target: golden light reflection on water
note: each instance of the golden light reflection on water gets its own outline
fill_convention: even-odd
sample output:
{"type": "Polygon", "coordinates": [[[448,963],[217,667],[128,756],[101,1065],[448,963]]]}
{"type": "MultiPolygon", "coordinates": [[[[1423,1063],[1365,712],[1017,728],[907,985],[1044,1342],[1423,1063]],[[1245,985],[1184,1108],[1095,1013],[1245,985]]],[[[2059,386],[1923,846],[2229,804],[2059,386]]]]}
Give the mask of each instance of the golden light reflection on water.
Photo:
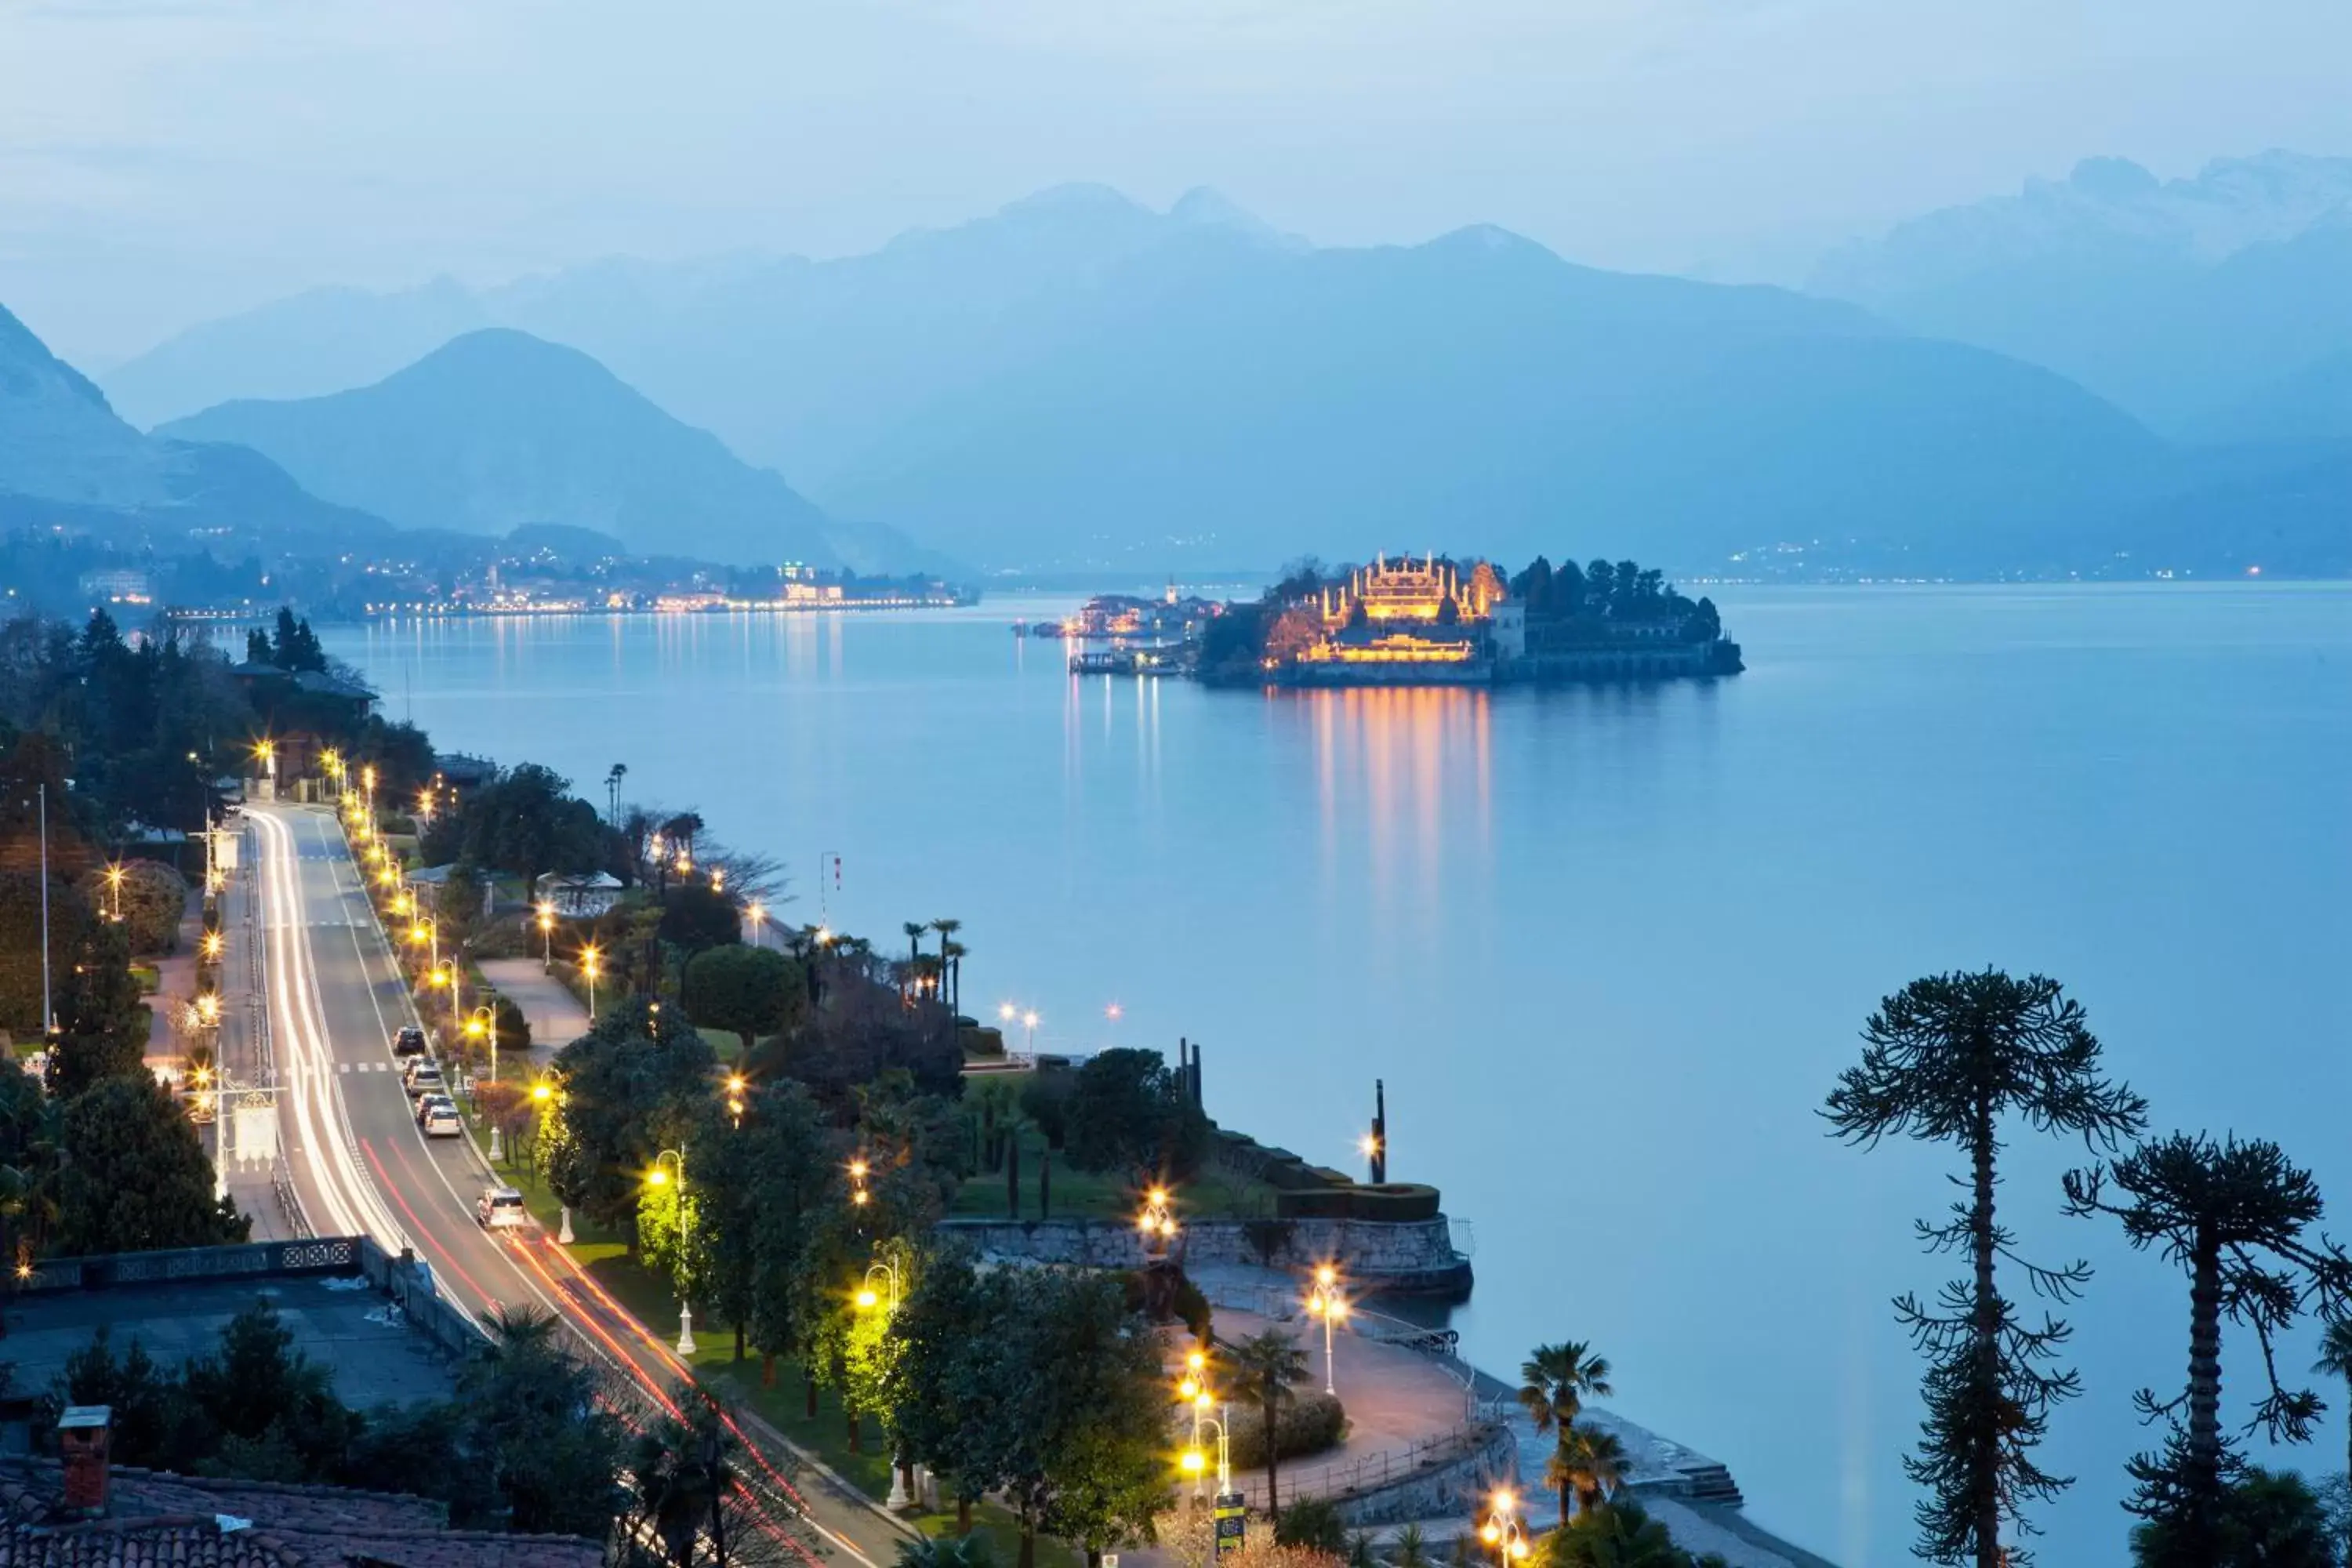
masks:
{"type": "Polygon", "coordinates": [[[1335,893],[1350,873],[1367,876],[1375,906],[1385,913],[1413,907],[1434,910],[1440,888],[1449,879],[1483,875],[1492,852],[1491,694],[1482,689],[1436,686],[1267,692],[1265,700],[1277,724],[1295,722],[1312,735],[1322,886],[1335,893]]]}

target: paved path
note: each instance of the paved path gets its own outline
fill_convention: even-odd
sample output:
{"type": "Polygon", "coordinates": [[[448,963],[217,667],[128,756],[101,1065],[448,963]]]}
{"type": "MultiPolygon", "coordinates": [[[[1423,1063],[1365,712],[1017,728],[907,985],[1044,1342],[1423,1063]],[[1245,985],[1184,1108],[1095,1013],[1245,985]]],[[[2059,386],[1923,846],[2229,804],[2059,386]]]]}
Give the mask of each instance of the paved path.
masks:
{"type": "Polygon", "coordinates": [[[586,1010],[560,982],[543,973],[541,961],[531,959],[493,959],[480,961],[478,966],[488,983],[520,1006],[530,1029],[532,1062],[541,1064],[589,1028],[586,1010]]]}

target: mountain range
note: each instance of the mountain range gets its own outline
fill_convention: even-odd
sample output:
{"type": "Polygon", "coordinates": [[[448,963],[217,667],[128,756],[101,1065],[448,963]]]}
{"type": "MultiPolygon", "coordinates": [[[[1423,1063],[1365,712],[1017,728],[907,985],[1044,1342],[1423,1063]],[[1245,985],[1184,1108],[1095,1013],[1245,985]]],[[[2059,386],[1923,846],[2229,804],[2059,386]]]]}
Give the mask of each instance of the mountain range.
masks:
{"type": "Polygon", "coordinates": [[[742,463],[713,436],[675,419],[583,353],[509,328],[467,331],[373,384],[309,399],[231,401],[156,428],[159,437],[247,447],[275,461],[313,495],[374,513],[401,527],[503,535],[538,523],[597,530],[642,555],[674,554],[740,566],[789,560],[866,571],[905,569],[919,552],[904,538],[876,527],[835,523],[773,472],[742,463]]]}
{"type": "Polygon", "coordinates": [[[2352,352],[2352,158],[2318,158],[2275,151],[2249,158],[2215,160],[2192,178],[2164,180],[2123,158],[2085,159],[2064,181],[2031,180],[2018,195],[1930,213],[1898,226],[1881,239],[1847,245],[1825,259],[1808,286],[1815,293],[1854,301],[1908,331],[1973,344],[2048,366],[2117,404],[2166,434],[2190,439],[2352,438],[2341,400],[2305,401],[2306,378],[2329,357],[2352,352]]]}
{"type": "Polygon", "coordinates": [[[97,386],[49,352],[13,314],[0,308],[0,528],[66,526],[102,532],[116,542],[182,549],[192,537],[230,542],[261,535],[313,545],[388,532],[376,518],[316,500],[270,461],[247,447],[148,437],[117,416],[97,386]]]}
{"type": "MultiPolygon", "coordinates": [[[[406,293],[317,292],[186,331],[108,376],[114,395],[146,415],[184,414],[236,396],[296,401],[266,416],[226,408],[164,426],[167,434],[243,437],[321,491],[408,517],[534,518],[618,531],[620,510],[580,511],[584,493],[611,497],[617,475],[536,494],[569,497],[569,510],[518,500],[452,458],[473,447],[400,440],[445,470],[426,482],[351,449],[381,417],[413,434],[436,403],[512,422],[511,398],[471,388],[474,357],[435,369],[433,396],[390,397],[450,337],[499,326],[572,347],[749,463],[785,473],[832,517],[889,524],[967,561],[1039,570],[1221,568],[1436,544],[1507,556],[1621,548],[1689,573],[1773,557],[1909,572],[2344,570],[2352,559],[2335,486],[2347,472],[2340,380],[2322,353],[2259,355],[2217,327],[2146,350],[2158,369],[2212,338],[2244,361],[2189,414],[2157,420],[2156,374],[2015,346],[1993,330],[1927,330],[1920,300],[1999,291],[1985,280],[2060,274],[2071,246],[2094,275],[2135,223],[2145,244],[2224,293],[2258,272],[2316,319],[2345,293],[2301,271],[2333,241],[2336,163],[2268,155],[2177,188],[2111,162],[2080,168],[2063,189],[1920,220],[1829,267],[1809,294],[1583,268],[1505,230],[1475,226],[1416,246],[1325,249],[1282,235],[1206,191],[1157,213],[1100,186],[1059,187],[955,228],[907,235],[870,254],[827,261],[740,256],[677,265],[613,260],[481,290],[442,279],[406,293]]],[[[554,467],[596,456],[541,428],[532,449],[554,467]]],[[[629,504],[658,512],[663,480],[629,504]]]]}

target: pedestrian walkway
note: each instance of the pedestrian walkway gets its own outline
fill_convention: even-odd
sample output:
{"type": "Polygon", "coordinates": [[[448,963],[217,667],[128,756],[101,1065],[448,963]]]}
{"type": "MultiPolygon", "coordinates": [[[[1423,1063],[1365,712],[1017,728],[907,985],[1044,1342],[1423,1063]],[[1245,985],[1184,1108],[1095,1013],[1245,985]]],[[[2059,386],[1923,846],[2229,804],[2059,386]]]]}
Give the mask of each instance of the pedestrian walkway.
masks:
{"type": "Polygon", "coordinates": [[[558,980],[544,973],[539,959],[486,959],[478,963],[483,977],[502,995],[514,1002],[522,1012],[530,1031],[532,1062],[542,1063],[590,1027],[586,1009],[558,980]]]}

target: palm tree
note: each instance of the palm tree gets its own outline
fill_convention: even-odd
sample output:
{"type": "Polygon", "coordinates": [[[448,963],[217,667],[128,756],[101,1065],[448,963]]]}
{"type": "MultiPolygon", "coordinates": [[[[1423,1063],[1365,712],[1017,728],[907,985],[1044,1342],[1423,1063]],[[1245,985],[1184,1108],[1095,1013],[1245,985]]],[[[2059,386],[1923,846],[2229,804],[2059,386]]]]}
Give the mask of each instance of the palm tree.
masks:
{"type": "MultiPolygon", "coordinates": [[[[1564,1473],[1572,1432],[1587,1396],[1605,1398],[1614,1395],[1608,1360],[1593,1354],[1589,1342],[1570,1342],[1538,1347],[1522,1364],[1522,1384],[1517,1397],[1534,1421],[1538,1433],[1555,1432],[1556,1448],[1551,1468],[1555,1474],[1564,1473]]],[[[1558,1489],[1562,1523],[1570,1516],[1571,1486],[1563,1475],[1551,1483],[1558,1489]]]]}
{"type": "Polygon", "coordinates": [[[535,1351],[551,1349],[561,1322],[548,1309],[528,1304],[497,1304],[489,1310],[485,1327],[491,1340],[491,1356],[520,1356],[535,1351]]]}
{"type": "Polygon", "coordinates": [[[1866,1149],[1891,1136],[1956,1145],[1970,1167],[1966,1194],[1946,1223],[1918,1226],[1929,1251],[1951,1251],[1969,1260],[1969,1277],[1948,1284],[1936,1308],[1906,1294],[1895,1311],[1929,1364],[1922,1382],[1927,1414],[1917,1452],[1903,1458],[1907,1476],[1927,1493],[1916,1505],[1917,1554],[1937,1562],[2000,1568],[2004,1521],[2030,1531],[2025,1505],[2053,1500],[2069,1483],[2034,1462],[2052,1405],[2079,1393],[2079,1378],[2050,1363],[2070,1335],[2067,1324],[2046,1312],[2039,1328],[2026,1321],[1996,1282],[2000,1259],[2025,1272],[2036,1294],[2065,1301],[2089,1279],[2086,1262],[2051,1269],[2020,1260],[1995,1214],[1996,1159],[2012,1121],[2041,1133],[2079,1136],[2092,1152],[2110,1151],[2145,1128],[2146,1100],[2102,1074],[2102,1047],[2057,981],[1990,970],[1922,977],[1885,1000],[1864,1025],[1862,1062],[1843,1071],[1822,1110],[1835,1137],[1866,1149]]]}
{"type": "MultiPolygon", "coordinates": [[[[1565,1434],[1566,1439],[1556,1449],[1548,1466],[1546,1484],[1559,1491],[1563,1499],[1573,1493],[1579,1513],[1591,1510],[1606,1500],[1622,1480],[1625,1453],[1622,1441],[1612,1432],[1579,1421],[1565,1434]]],[[[1563,1510],[1561,1520],[1564,1524],[1570,1516],[1563,1510]]]]}
{"type": "Polygon", "coordinates": [[[949,977],[950,1006],[954,1015],[961,1017],[961,961],[969,952],[965,944],[947,940],[943,944],[949,977]]]}
{"type": "MultiPolygon", "coordinates": [[[[2327,1320],[2321,1344],[2321,1353],[2313,1369],[2315,1373],[2336,1377],[2347,1383],[2347,1392],[2352,1392],[2352,1316],[2338,1316],[2327,1320]]],[[[2352,1450],[2352,1405],[2347,1405],[2347,1450],[2352,1450]]],[[[2352,1520],[2347,1520],[2347,1531],[2352,1531],[2352,1520]]]]}
{"type": "Polygon", "coordinates": [[[993,1568],[993,1550],[989,1537],[977,1533],[903,1540],[898,1548],[896,1568],[993,1568]]]}
{"type": "Polygon", "coordinates": [[[928,928],[922,922],[908,921],[902,923],[902,931],[908,937],[910,943],[910,969],[919,964],[921,957],[920,942],[928,928]]]}
{"type": "Polygon", "coordinates": [[[949,950],[954,946],[950,939],[961,929],[961,921],[952,918],[941,918],[930,921],[930,929],[938,933],[940,939],[940,956],[943,988],[940,1000],[947,1001],[945,986],[948,983],[948,974],[952,965],[952,959],[961,952],[951,953],[949,950]]]}
{"type": "Polygon", "coordinates": [[[1675,1544],[1664,1524],[1650,1518],[1639,1503],[1630,1497],[1587,1511],[1544,1541],[1547,1568],[1685,1568],[1693,1560],[1675,1544]]]}
{"type": "Polygon", "coordinates": [[[1308,1356],[1297,1342],[1280,1328],[1271,1326],[1232,1348],[1231,1362],[1240,1384],[1257,1403],[1265,1436],[1267,1474],[1267,1510],[1271,1523],[1278,1530],[1280,1519],[1277,1488],[1278,1447],[1276,1442],[1279,1413],[1296,1398],[1296,1387],[1308,1377],[1308,1356]]]}
{"type": "Polygon", "coordinates": [[[1430,1560],[1427,1554],[1425,1537],[1422,1527],[1417,1521],[1407,1523],[1400,1528],[1394,1539],[1391,1568],[1430,1568],[1430,1560]]]}

